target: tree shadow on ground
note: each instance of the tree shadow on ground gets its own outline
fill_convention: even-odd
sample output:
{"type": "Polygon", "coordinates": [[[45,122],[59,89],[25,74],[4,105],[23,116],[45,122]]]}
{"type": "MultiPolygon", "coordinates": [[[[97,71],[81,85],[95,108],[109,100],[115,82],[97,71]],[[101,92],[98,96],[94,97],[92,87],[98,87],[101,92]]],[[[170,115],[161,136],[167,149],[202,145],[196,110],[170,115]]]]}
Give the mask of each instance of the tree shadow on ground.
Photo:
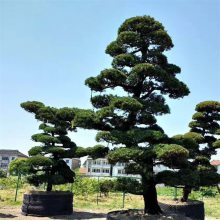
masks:
{"type": "Polygon", "coordinates": [[[102,213],[95,213],[84,211],[86,212],[80,211],[74,211],[72,215],[60,216],[49,217],[52,219],[63,219],[63,220],[67,219],[82,220],[87,220],[96,218],[97,219],[106,218],[106,214],[102,213]]]}
{"type": "Polygon", "coordinates": [[[9,218],[13,218],[17,217],[17,216],[9,214],[0,213],[0,219],[9,218]]]}

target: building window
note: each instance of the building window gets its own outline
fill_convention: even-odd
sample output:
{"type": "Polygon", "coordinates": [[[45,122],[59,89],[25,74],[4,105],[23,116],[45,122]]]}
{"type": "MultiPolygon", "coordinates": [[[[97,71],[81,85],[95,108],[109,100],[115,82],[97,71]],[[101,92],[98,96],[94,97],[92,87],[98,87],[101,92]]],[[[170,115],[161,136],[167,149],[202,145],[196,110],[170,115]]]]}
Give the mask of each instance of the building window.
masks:
{"type": "Polygon", "coordinates": [[[125,174],[125,170],[123,169],[119,169],[118,172],[118,174],[125,174]]]}
{"type": "Polygon", "coordinates": [[[16,159],[14,158],[16,157],[12,157],[12,160],[16,159]]]}
{"type": "Polygon", "coordinates": [[[99,165],[101,165],[101,161],[100,160],[96,160],[96,164],[99,165]]]}
{"type": "Polygon", "coordinates": [[[9,157],[2,157],[2,160],[9,160],[9,157]]]}
{"type": "Polygon", "coordinates": [[[90,173],[90,168],[88,168],[88,172],[90,173]]]}
{"type": "Polygon", "coordinates": [[[8,166],[9,165],[5,163],[1,163],[0,166],[2,168],[7,168],[8,166]]]}
{"type": "Polygon", "coordinates": [[[110,173],[110,170],[108,169],[102,169],[102,172],[105,173],[110,173]]]}
{"type": "Polygon", "coordinates": [[[95,173],[100,173],[100,169],[94,168],[92,168],[92,172],[95,173]]]}
{"type": "Polygon", "coordinates": [[[109,164],[107,160],[103,160],[103,165],[109,165],[109,164]]]}
{"type": "Polygon", "coordinates": [[[94,160],[93,163],[95,165],[101,165],[101,160],[94,160]]]}
{"type": "Polygon", "coordinates": [[[69,160],[66,160],[66,163],[69,163],[69,160]]]}
{"type": "Polygon", "coordinates": [[[116,164],[119,166],[125,166],[125,163],[119,162],[116,164]]]}

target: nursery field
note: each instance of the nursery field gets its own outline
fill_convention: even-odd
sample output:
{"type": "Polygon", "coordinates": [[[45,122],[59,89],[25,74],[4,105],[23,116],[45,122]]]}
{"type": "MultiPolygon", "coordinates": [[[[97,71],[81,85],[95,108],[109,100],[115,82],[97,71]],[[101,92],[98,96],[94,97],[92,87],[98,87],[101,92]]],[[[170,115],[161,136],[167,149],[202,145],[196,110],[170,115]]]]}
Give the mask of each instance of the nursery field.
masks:
{"type": "MultiPolygon", "coordinates": [[[[112,210],[134,208],[143,208],[143,200],[142,196],[135,195],[126,193],[123,201],[123,192],[110,192],[105,195],[97,191],[98,183],[96,179],[83,178],[76,180],[75,184],[71,185],[69,184],[60,186],[55,188],[55,190],[73,190],[74,196],[74,208],[79,209],[92,210],[107,212],[112,210]],[[84,185],[84,187],[81,186],[84,185]]],[[[23,193],[29,190],[33,189],[27,184],[23,181],[20,184],[16,200],[15,202],[16,182],[16,178],[12,177],[4,180],[0,178],[0,208],[5,207],[17,207],[21,206],[23,193]]],[[[216,188],[204,188],[203,190],[192,192],[190,196],[191,199],[197,199],[205,202],[205,208],[206,216],[215,217],[220,217],[220,196],[218,193],[216,188]]],[[[164,197],[168,197],[173,198],[174,194],[174,189],[170,187],[159,187],[157,188],[159,200],[164,197]]],[[[177,189],[177,197],[180,198],[181,194],[181,189],[177,189]]],[[[42,187],[37,189],[38,190],[42,190],[42,187]]]]}

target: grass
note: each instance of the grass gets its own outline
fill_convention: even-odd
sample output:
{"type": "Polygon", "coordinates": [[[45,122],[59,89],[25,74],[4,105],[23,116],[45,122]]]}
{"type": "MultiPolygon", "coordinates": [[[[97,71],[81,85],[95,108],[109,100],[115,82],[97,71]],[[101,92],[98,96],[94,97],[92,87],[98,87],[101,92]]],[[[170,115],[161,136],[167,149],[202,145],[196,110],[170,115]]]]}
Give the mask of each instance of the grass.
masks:
{"type": "MultiPolygon", "coordinates": [[[[89,198],[80,197],[76,197],[74,203],[76,208],[80,208],[84,207],[90,209],[107,210],[107,211],[111,210],[120,209],[122,208],[122,194],[120,193],[113,193],[107,198],[103,197],[99,198],[99,202],[97,206],[97,200],[96,195],[91,195],[87,197],[89,198]]],[[[215,217],[219,217],[220,215],[220,195],[216,195],[215,197],[201,197],[199,200],[203,201],[205,205],[205,210],[206,216],[215,217]]],[[[125,204],[124,208],[126,209],[133,208],[143,208],[144,203],[143,200],[142,196],[133,195],[131,194],[127,194],[125,198],[125,204]]],[[[168,192],[172,192],[174,190],[171,188],[163,187],[162,189],[162,187],[158,189],[159,193],[159,198],[164,196],[168,197],[173,198],[172,194],[168,194],[168,192]]],[[[196,197],[200,197],[199,192],[193,192],[191,196],[189,196],[193,199],[196,199],[196,197]]]]}
{"type": "MultiPolygon", "coordinates": [[[[123,208],[123,198],[122,193],[109,193],[108,197],[101,196],[93,193],[93,194],[84,195],[80,195],[74,194],[74,208],[98,210],[107,211],[115,210],[123,208]],[[98,203],[96,202],[98,198],[98,203]]],[[[205,206],[205,210],[206,216],[215,217],[220,217],[220,195],[215,193],[217,192],[215,188],[208,188],[205,192],[197,191],[193,191],[190,196],[191,199],[196,199],[204,201],[205,206]],[[205,197],[204,195],[205,193],[212,197],[205,197]]],[[[22,202],[23,193],[29,189],[27,185],[20,189],[19,189],[16,203],[14,200],[15,196],[15,189],[14,187],[6,189],[0,189],[0,208],[4,206],[21,206],[22,202]]],[[[125,199],[124,205],[124,209],[135,208],[143,208],[143,200],[142,196],[139,196],[130,194],[126,194],[125,199]]],[[[174,189],[170,187],[158,187],[157,189],[158,193],[158,197],[168,197],[173,198],[174,193],[174,189]]],[[[177,195],[179,199],[181,195],[181,189],[177,189],[177,195]]]]}
{"type": "MultiPolygon", "coordinates": [[[[123,198],[122,193],[110,193],[108,197],[100,196],[99,195],[97,199],[97,194],[89,195],[88,197],[78,196],[74,197],[74,207],[78,208],[82,208],[101,210],[109,211],[119,209],[123,209],[123,198]],[[97,204],[97,200],[98,198],[98,202],[97,204]]],[[[143,208],[143,200],[142,196],[139,196],[130,194],[126,194],[124,204],[124,209],[135,208],[143,208]]]]}

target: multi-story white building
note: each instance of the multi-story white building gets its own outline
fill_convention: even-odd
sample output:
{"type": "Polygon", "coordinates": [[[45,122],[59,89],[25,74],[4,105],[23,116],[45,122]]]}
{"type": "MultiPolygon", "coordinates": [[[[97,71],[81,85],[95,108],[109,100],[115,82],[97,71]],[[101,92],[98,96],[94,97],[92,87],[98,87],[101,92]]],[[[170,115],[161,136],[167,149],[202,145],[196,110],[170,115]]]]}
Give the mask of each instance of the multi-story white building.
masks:
{"type": "Polygon", "coordinates": [[[6,150],[2,149],[1,151],[0,149],[0,169],[4,170],[4,171],[8,172],[8,169],[10,162],[17,158],[25,158],[29,157],[27,156],[26,155],[22,153],[17,150],[6,150]]]}
{"type": "MultiPolygon", "coordinates": [[[[113,166],[109,164],[107,159],[105,158],[100,158],[93,160],[92,158],[88,157],[87,157],[82,164],[81,171],[82,174],[90,176],[111,176],[111,172],[112,172],[112,176],[119,177],[117,176],[126,177],[132,177],[139,178],[140,176],[138,175],[126,174],[125,169],[126,163],[117,162],[119,163],[117,163],[113,166]]],[[[168,168],[162,165],[158,166],[155,166],[154,169],[155,173],[159,172],[163,170],[167,170],[168,168]]]]}
{"type": "Polygon", "coordinates": [[[82,165],[83,174],[90,176],[129,176],[138,176],[136,175],[127,175],[125,172],[125,163],[117,163],[113,166],[110,164],[109,164],[107,159],[105,158],[100,158],[93,160],[92,158],[88,157],[87,158],[82,165]]]}

